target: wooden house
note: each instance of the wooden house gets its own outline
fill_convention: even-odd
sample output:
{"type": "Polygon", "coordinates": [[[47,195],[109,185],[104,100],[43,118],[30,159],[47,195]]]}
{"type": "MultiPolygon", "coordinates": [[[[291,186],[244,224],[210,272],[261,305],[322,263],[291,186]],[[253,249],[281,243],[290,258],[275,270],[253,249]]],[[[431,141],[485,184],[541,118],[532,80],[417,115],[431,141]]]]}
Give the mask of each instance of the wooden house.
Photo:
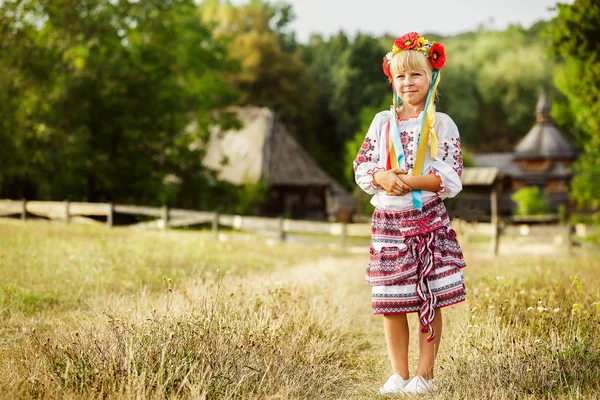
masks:
{"type": "Polygon", "coordinates": [[[356,203],[346,190],[321,169],[307,151],[292,137],[270,109],[249,106],[234,110],[243,127],[239,130],[222,131],[219,127],[212,131],[203,162],[205,166],[218,171],[218,178],[238,185],[262,183],[268,187],[269,194],[267,203],[262,207],[261,214],[267,216],[284,216],[301,219],[321,219],[354,213],[356,203]]]}
{"type": "MultiPolygon", "coordinates": [[[[511,195],[521,188],[535,186],[549,198],[551,212],[557,212],[560,205],[566,205],[569,201],[568,192],[571,176],[568,166],[578,157],[575,148],[565,138],[550,116],[551,105],[546,94],[543,90],[536,105],[536,122],[526,135],[514,146],[514,152],[474,154],[474,162],[477,167],[497,168],[500,174],[499,179],[499,213],[510,216],[515,206],[511,199],[511,195]]],[[[489,206],[485,206],[486,200],[476,204],[478,208],[489,211],[489,206]]]]}

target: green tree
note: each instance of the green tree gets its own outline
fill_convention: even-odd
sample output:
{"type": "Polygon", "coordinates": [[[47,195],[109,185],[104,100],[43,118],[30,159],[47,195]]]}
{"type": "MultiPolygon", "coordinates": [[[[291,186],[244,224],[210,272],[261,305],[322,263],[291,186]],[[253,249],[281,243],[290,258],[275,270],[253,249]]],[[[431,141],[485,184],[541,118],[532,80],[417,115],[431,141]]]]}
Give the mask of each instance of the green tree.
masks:
{"type": "Polygon", "coordinates": [[[353,184],[347,179],[348,167],[344,156],[337,156],[344,147],[346,142],[354,139],[355,134],[361,125],[361,110],[365,107],[378,107],[384,97],[391,98],[391,93],[387,79],[381,69],[381,60],[385,51],[379,40],[368,35],[360,34],[351,42],[344,33],[340,32],[325,42],[318,34],[312,37],[309,44],[303,51],[303,57],[309,63],[311,76],[316,80],[318,88],[317,103],[318,122],[315,127],[319,135],[320,154],[318,158],[332,177],[348,186],[353,184]]]}
{"type": "Polygon", "coordinates": [[[600,34],[600,3],[594,0],[576,0],[571,4],[558,4],[558,14],[548,29],[551,42],[551,51],[559,60],[554,81],[557,87],[566,97],[568,110],[578,131],[579,144],[584,152],[574,165],[575,174],[572,184],[572,196],[581,206],[600,207],[600,188],[597,184],[600,179],[600,43],[597,39],[600,34]]]}
{"type": "Polygon", "coordinates": [[[15,80],[11,87],[17,94],[17,103],[0,98],[4,132],[9,132],[16,151],[14,168],[22,172],[7,171],[1,191],[10,188],[12,195],[42,198],[63,198],[124,201],[192,203],[199,207],[198,193],[210,194],[211,172],[202,168],[203,148],[195,145],[208,137],[210,125],[219,122],[227,125],[232,119],[217,110],[231,102],[234,92],[226,82],[223,72],[234,69],[224,47],[213,39],[211,31],[198,21],[194,0],[152,0],[140,2],[97,0],[29,0],[20,2],[4,1],[0,7],[0,60],[9,70],[1,75],[14,74],[15,80]],[[182,183],[176,191],[168,181],[173,175],[182,183]],[[199,122],[191,129],[190,121],[199,122]]]}
{"type": "Polygon", "coordinates": [[[442,39],[449,57],[441,75],[439,109],[447,113],[457,122],[464,144],[477,151],[511,151],[517,143],[533,125],[535,120],[535,107],[541,88],[549,86],[552,80],[552,62],[546,54],[546,43],[537,35],[541,24],[535,24],[529,31],[517,26],[511,26],[505,31],[481,31],[442,39]]]}
{"type": "Polygon", "coordinates": [[[240,96],[236,102],[241,105],[253,105],[271,108],[277,117],[286,125],[286,129],[298,138],[301,143],[305,145],[313,139],[315,107],[315,86],[308,74],[308,68],[296,51],[297,47],[293,33],[286,29],[294,17],[291,6],[284,4],[271,4],[262,0],[253,0],[237,6],[228,1],[214,0],[206,0],[201,5],[201,19],[206,23],[214,26],[216,38],[226,44],[231,57],[239,61],[241,68],[228,74],[231,82],[238,88],[240,96]]]}

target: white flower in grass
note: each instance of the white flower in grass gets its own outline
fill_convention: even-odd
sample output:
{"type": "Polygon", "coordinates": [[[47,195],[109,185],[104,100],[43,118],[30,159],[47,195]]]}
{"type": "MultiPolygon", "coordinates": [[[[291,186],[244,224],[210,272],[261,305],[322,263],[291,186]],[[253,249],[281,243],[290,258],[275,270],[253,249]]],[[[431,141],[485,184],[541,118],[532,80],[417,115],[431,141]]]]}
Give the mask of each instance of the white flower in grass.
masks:
{"type": "Polygon", "coordinates": [[[527,311],[531,311],[535,308],[532,307],[529,307],[528,306],[527,311]]]}
{"type": "Polygon", "coordinates": [[[560,308],[554,308],[553,311],[554,313],[558,313],[560,310],[560,308]]]}
{"type": "Polygon", "coordinates": [[[538,312],[543,312],[547,311],[547,308],[540,306],[538,306],[537,309],[538,312]]]}

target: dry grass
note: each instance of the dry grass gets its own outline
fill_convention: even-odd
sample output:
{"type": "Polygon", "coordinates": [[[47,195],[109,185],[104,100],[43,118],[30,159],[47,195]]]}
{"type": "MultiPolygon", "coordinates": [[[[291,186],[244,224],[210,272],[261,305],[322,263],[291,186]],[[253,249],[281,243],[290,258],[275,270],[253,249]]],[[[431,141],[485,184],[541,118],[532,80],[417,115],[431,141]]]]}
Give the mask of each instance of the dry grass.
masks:
{"type": "MultiPolygon", "coordinates": [[[[3,278],[0,290],[0,398],[244,398],[271,399],[372,398],[389,373],[380,318],[370,316],[369,289],[361,282],[366,256],[344,256],[322,248],[303,246],[264,246],[257,243],[215,243],[192,232],[145,233],[74,226],[1,221],[0,226],[0,271],[3,278]]],[[[444,336],[435,378],[443,389],[433,398],[593,398],[600,389],[600,304],[599,260],[585,257],[519,258],[504,257],[492,260],[467,251],[469,265],[465,271],[469,301],[444,310],[444,336]]],[[[416,354],[411,353],[411,365],[415,366],[416,354]]]]}

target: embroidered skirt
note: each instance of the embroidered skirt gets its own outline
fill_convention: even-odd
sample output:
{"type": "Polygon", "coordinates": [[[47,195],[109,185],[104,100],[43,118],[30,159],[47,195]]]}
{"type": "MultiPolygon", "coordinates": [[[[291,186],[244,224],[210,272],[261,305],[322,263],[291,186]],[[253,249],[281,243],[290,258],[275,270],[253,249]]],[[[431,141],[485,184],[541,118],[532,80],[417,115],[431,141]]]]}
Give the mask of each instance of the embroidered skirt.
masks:
{"type": "Polygon", "coordinates": [[[373,314],[396,314],[418,312],[423,333],[430,331],[429,342],[436,336],[430,325],[435,316],[435,309],[455,304],[464,300],[466,293],[463,274],[461,270],[465,265],[464,258],[444,205],[438,197],[423,205],[422,211],[415,209],[389,210],[378,208],[374,211],[372,226],[372,245],[370,249],[370,259],[366,272],[366,283],[372,286],[372,302],[373,314]]]}

